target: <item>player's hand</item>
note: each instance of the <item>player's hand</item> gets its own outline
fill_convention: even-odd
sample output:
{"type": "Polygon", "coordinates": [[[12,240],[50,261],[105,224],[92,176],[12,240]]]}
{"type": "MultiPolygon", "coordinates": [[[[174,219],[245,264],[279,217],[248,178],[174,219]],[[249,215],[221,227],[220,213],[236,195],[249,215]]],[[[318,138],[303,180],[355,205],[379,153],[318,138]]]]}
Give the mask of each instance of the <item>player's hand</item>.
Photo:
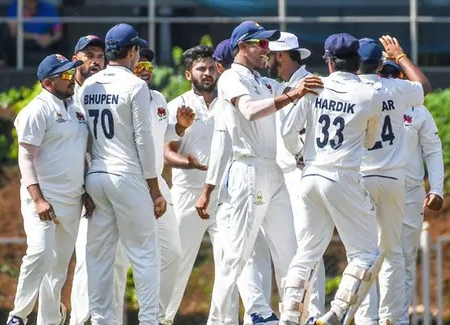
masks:
{"type": "Polygon", "coordinates": [[[300,98],[309,93],[315,94],[316,95],[318,94],[317,89],[323,88],[323,84],[322,79],[316,76],[312,76],[303,79],[300,82],[297,86],[296,91],[297,89],[297,98],[300,98]]]}
{"type": "Polygon", "coordinates": [[[184,128],[184,130],[190,127],[194,122],[196,114],[194,112],[190,107],[187,107],[183,105],[177,109],[177,113],[176,117],[177,119],[177,123],[180,127],[184,128]]]}
{"type": "Polygon", "coordinates": [[[434,193],[429,193],[426,198],[423,205],[424,208],[427,207],[432,210],[437,211],[438,211],[442,208],[443,204],[443,200],[438,194],[434,193]]]}
{"type": "Polygon", "coordinates": [[[154,214],[156,218],[157,219],[161,217],[165,212],[167,207],[167,203],[163,196],[158,196],[153,200],[154,206],[154,214]]]}
{"type": "Polygon", "coordinates": [[[209,219],[210,216],[207,211],[208,206],[210,201],[210,197],[206,193],[202,193],[195,205],[195,207],[197,211],[199,216],[203,219],[209,219]]]}
{"type": "Polygon", "coordinates": [[[91,217],[95,208],[95,205],[93,201],[90,196],[86,193],[84,193],[82,197],[83,204],[85,208],[85,212],[84,217],[88,218],[91,217]]]}
{"type": "Polygon", "coordinates": [[[48,203],[45,199],[41,199],[37,201],[36,200],[35,205],[36,211],[41,221],[53,221],[53,223],[58,224],[56,225],[60,224],[60,221],[56,215],[52,207],[49,202],[48,203]]]}
{"type": "Polygon", "coordinates": [[[46,48],[52,43],[52,39],[50,35],[45,34],[41,35],[40,34],[36,35],[36,40],[42,48],[46,48]]]}
{"type": "Polygon", "coordinates": [[[190,154],[187,156],[188,162],[187,169],[197,169],[202,171],[206,171],[208,168],[208,166],[200,163],[199,161],[194,155],[190,154]]]}
{"type": "Polygon", "coordinates": [[[399,43],[397,39],[388,35],[384,35],[379,38],[380,43],[383,45],[384,49],[384,55],[387,60],[395,61],[396,58],[400,55],[404,54],[404,52],[399,43]]]}

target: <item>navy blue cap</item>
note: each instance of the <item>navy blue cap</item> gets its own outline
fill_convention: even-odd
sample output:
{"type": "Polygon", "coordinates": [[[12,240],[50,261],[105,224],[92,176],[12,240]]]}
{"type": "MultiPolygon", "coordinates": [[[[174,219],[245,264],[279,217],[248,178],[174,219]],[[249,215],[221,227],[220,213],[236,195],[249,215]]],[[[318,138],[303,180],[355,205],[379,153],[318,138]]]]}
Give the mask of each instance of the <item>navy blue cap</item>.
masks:
{"type": "Polygon", "coordinates": [[[397,64],[393,61],[389,60],[385,60],[384,62],[383,60],[383,67],[388,65],[393,67],[399,71],[403,72],[402,68],[397,64]]]}
{"type": "Polygon", "coordinates": [[[323,57],[325,59],[335,58],[339,58],[343,59],[358,56],[359,43],[357,38],[347,33],[340,33],[338,34],[333,34],[329,36],[326,40],[324,45],[325,53],[323,57]]]}
{"type": "Polygon", "coordinates": [[[105,44],[103,40],[99,37],[95,35],[88,35],[81,37],[76,44],[74,52],[75,54],[89,46],[97,46],[105,50],[105,44]]]}
{"type": "Polygon", "coordinates": [[[268,39],[269,41],[273,41],[277,40],[280,36],[280,31],[276,30],[267,30],[255,21],[244,21],[235,28],[232,33],[231,40],[231,48],[233,49],[237,48],[239,42],[248,40],[253,39],[257,39],[259,40],[264,39],[268,39]]]}
{"type": "Polygon", "coordinates": [[[132,45],[137,45],[141,47],[148,47],[148,42],[138,37],[138,33],[136,29],[132,26],[128,24],[122,23],[116,25],[109,30],[106,35],[105,40],[106,46],[106,50],[110,50],[114,51],[119,49],[122,47],[132,45]]]}
{"type": "Polygon", "coordinates": [[[218,44],[214,51],[213,58],[215,61],[219,61],[222,65],[227,66],[231,65],[232,62],[233,64],[234,59],[232,55],[231,43],[231,39],[225,39],[218,44]]]}
{"type": "Polygon", "coordinates": [[[64,72],[75,68],[83,64],[83,61],[79,60],[73,61],[69,61],[67,58],[60,54],[53,54],[48,56],[42,60],[38,67],[37,74],[39,81],[42,81],[48,77],[55,76],[64,72]]]}
{"type": "Polygon", "coordinates": [[[376,41],[370,38],[363,38],[359,40],[359,48],[358,53],[360,57],[362,62],[372,61],[375,62],[380,62],[382,59],[382,50],[380,46],[376,43],[376,41]]]}
{"type": "Polygon", "coordinates": [[[151,50],[147,48],[141,48],[139,51],[140,57],[144,57],[145,58],[149,61],[150,61],[151,63],[154,58],[154,52],[151,50]]]}

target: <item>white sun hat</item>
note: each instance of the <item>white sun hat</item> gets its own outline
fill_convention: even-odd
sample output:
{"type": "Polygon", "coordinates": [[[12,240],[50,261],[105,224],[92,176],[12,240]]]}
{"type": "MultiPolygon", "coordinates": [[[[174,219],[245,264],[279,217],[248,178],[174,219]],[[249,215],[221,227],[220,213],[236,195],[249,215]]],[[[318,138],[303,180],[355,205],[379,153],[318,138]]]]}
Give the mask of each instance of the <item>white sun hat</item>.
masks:
{"type": "Polygon", "coordinates": [[[311,55],[311,51],[307,49],[301,47],[297,36],[291,33],[285,32],[281,32],[280,38],[274,41],[269,41],[269,47],[270,51],[276,52],[285,51],[295,50],[299,51],[301,55],[301,59],[305,59],[311,55]]]}

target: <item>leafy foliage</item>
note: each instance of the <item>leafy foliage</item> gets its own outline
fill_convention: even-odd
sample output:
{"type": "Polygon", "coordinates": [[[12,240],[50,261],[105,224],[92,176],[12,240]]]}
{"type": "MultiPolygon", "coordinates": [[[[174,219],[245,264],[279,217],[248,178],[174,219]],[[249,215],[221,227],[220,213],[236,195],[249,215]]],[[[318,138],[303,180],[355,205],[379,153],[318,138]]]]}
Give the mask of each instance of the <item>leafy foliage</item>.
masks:
{"type": "MultiPolygon", "coordinates": [[[[433,116],[436,123],[439,131],[439,135],[441,139],[443,150],[444,165],[447,167],[450,166],[450,150],[446,150],[450,145],[450,109],[449,105],[450,101],[450,88],[446,89],[440,90],[426,96],[425,101],[425,105],[429,110],[433,116]]],[[[450,187],[450,169],[446,167],[444,189],[445,193],[449,193],[450,187]]]]}

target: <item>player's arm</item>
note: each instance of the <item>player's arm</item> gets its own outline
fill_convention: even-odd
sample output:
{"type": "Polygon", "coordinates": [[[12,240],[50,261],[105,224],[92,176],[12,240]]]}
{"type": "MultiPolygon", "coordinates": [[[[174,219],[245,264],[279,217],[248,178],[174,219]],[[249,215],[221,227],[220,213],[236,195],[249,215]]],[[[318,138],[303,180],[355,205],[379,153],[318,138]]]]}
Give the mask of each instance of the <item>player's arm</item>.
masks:
{"type": "Polygon", "coordinates": [[[423,112],[426,117],[422,125],[419,130],[419,141],[422,151],[422,156],[426,163],[428,174],[428,178],[430,186],[430,191],[424,203],[424,207],[426,206],[434,210],[438,210],[442,207],[443,201],[444,164],[443,161],[442,144],[439,136],[437,127],[433,118],[429,111],[425,108],[423,108],[424,112],[423,112]]]}
{"type": "MultiPolygon", "coordinates": [[[[196,208],[199,215],[202,219],[208,219],[209,217],[208,208],[211,194],[223,176],[227,163],[232,154],[231,145],[231,139],[226,126],[226,122],[230,118],[226,115],[227,109],[234,109],[231,107],[227,107],[221,106],[216,110],[214,134],[212,139],[208,171],[203,190],[195,205],[196,208]]],[[[224,105],[231,105],[226,101],[218,99],[224,105]]]]}
{"type": "Polygon", "coordinates": [[[180,143],[179,141],[172,141],[165,144],[164,149],[164,161],[169,167],[183,169],[197,169],[205,171],[208,169],[208,166],[201,164],[197,158],[193,154],[183,155],[179,153],[178,154],[180,143]]]}
{"type": "Polygon", "coordinates": [[[400,65],[409,80],[418,82],[422,85],[423,89],[423,93],[426,95],[432,91],[432,87],[427,77],[423,73],[406,55],[400,45],[397,39],[392,37],[388,35],[383,35],[379,40],[383,46],[388,59],[393,61],[400,65]]]}
{"type": "Polygon", "coordinates": [[[304,146],[303,141],[301,137],[301,133],[304,128],[309,111],[308,106],[310,103],[309,96],[303,98],[287,113],[285,117],[281,122],[281,133],[286,149],[296,157],[297,160],[301,158],[304,146]]]}
{"type": "Polygon", "coordinates": [[[259,100],[252,100],[251,95],[243,95],[231,98],[231,103],[238,108],[245,118],[251,121],[261,118],[274,113],[301,98],[306,94],[309,93],[317,94],[316,89],[324,87],[320,78],[316,77],[309,77],[301,81],[297,87],[293,88],[274,98],[270,98],[259,100]]]}
{"type": "Polygon", "coordinates": [[[18,158],[18,163],[22,178],[21,181],[22,185],[26,187],[35,205],[37,214],[41,220],[53,220],[55,224],[59,222],[50,203],[45,199],[40,187],[38,177],[35,161],[39,151],[39,148],[44,138],[47,127],[47,122],[46,115],[41,102],[38,106],[26,107],[18,116],[15,122],[19,143],[18,158]]]}
{"type": "Polygon", "coordinates": [[[134,138],[144,178],[145,178],[149,187],[151,196],[154,203],[154,209],[155,217],[158,218],[164,214],[166,209],[166,203],[159,189],[156,169],[155,148],[151,128],[151,115],[148,106],[150,102],[150,96],[149,91],[145,84],[139,83],[133,90],[131,98],[132,121],[134,132],[134,138]]]}

